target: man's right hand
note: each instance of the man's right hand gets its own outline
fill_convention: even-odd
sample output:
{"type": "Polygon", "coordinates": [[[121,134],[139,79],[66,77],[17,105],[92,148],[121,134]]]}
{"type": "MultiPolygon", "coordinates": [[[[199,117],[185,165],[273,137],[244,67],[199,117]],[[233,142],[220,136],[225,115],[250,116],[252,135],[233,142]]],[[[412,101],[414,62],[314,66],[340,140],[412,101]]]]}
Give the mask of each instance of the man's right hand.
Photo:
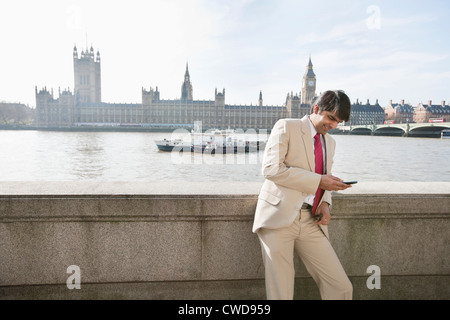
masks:
{"type": "Polygon", "coordinates": [[[319,188],[330,191],[337,191],[344,190],[352,186],[350,185],[345,184],[344,185],[343,180],[331,175],[322,175],[321,178],[320,185],[319,183],[319,188]]]}

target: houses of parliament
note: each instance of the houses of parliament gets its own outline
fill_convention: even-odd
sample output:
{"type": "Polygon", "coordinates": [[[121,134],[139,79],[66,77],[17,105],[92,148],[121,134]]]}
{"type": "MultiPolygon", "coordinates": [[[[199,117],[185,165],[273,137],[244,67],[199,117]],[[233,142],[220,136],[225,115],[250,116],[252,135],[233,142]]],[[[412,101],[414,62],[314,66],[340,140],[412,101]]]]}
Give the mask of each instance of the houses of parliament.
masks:
{"type": "Polygon", "coordinates": [[[192,128],[195,121],[201,121],[203,128],[271,129],[277,120],[281,118],[300,118],[309,113],[311,101],[315,97],[316,85],[316,79],[310,58],[303,79],[301,94],[291,93],[287,95],[285,103],[281,106],[274,106],[264,105],[261,90],[259,94],[258,104],[252,105],[239,105],[225,104],[225,89],[221,90],[215,89],[213,100],[194,100],[194,93],[187,64],[181,88],[181,98],[172,100],[161,99],[158,87],[146,89],[142,87],[142,102],[133,104],[111,103],[102,102],[101,95],[101,59],[99,51],[95,53],[93,48],[82,50],[79,55],[76,45],[73,49],[74,77],[74,92],[67,89],[58,92],[58,98],[54,97],[53,90],[35,88],[36,102],[36,123],[39,128],[107,127],[113,127],[172,128],[192,128]]]}

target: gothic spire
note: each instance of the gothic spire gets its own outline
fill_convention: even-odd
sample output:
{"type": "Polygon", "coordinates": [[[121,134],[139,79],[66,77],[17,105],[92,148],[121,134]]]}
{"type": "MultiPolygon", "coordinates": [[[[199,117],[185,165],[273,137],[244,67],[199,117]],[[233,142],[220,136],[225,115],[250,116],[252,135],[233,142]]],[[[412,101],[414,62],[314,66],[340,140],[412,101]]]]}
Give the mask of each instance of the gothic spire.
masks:
{"type": "Polygon", "coordinates": [[[190,77],[188,67],[188,63],[186,63],[186,69],[184,79],[184,81],[182,85],[181,99],[184,100],[191,100],[193,99],[192,90],[192,85],[190,81],[190,77]]]}
{"type": "Polygon", "coordinates": [[[189,81],[190,76],[189,73],[188,66],[188,62],[186,62],[186,67],[185,76],[185,80],[189,81]]]}
{"type": "Polygon", "coordinates": [[[306,69],[305,75],[308,77],[315,77],[315,75],[313,69],[313,65],[311,60],[311,56],[310,54],[309,61],[309,62],[306,69]]]}

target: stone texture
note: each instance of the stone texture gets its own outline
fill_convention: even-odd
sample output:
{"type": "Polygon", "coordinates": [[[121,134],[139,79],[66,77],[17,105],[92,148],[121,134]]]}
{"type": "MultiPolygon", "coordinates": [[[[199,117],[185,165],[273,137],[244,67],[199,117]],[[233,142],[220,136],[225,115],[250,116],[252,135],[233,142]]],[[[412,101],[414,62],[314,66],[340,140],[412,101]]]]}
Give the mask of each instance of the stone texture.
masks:
{"type": "MultiPolygon", "coordinates": [[[[264,277],[259,240],[251,231],[259,184],[244,186],[238,183],[233,190],[233,184],[202,186],[196,184],[183,186],[164,184],[158,189],[155,185],[142,184],[88,183],[84,184],[58,183],[40,184],[2,183],[0,193],[0,299],[109,299],[264,299],[264,277]],[[81,270],[81,290],[68,290],[66,268],[71,265],[78,265],[81,270]]],[[[331,241],[355,288],[354,299],[450,299],[450,259],[448,254],[450,247],[450,200],[449,183],[424,184],[418,183],[403,183],[399,192],[400,185],[379,184],[382,190],[361,183],[362,188],[333,194],[333,221],[329,229],[331,241]],[[382,290],[369,290],[365,282],[369,276],[367,269],[372,264],[381,268],[382,290]],[[398,193],[386,193],[397,189],[398,193]]],[[[301,262],[296,258],[296,299],[318,299],[318,291],[301,262]]]]}

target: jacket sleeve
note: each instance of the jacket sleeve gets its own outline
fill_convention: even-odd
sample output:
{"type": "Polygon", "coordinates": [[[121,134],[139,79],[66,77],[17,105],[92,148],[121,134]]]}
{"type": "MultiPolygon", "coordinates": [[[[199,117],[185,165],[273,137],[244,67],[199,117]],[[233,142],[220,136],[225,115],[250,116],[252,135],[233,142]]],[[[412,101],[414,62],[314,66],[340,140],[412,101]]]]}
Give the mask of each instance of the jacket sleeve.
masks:
{"type": "MultiPolygon", "coordinates": [[[[289,152],[289,143],[304,143],[299,136],[296,141],[291,140],[290,132],[287,120],[281,119],[276,122],[268,139],[263,158],[262,172],[265,178],[281,186],[293,189],[309,194],[314,194],[319,186],[321,175],[315,173],[303,168],[291,166],[287,166],[285,162],[286,154],[289,152]]],[[[302,156],[306,157],[306,154],[298,156],[302,156]]]]}

